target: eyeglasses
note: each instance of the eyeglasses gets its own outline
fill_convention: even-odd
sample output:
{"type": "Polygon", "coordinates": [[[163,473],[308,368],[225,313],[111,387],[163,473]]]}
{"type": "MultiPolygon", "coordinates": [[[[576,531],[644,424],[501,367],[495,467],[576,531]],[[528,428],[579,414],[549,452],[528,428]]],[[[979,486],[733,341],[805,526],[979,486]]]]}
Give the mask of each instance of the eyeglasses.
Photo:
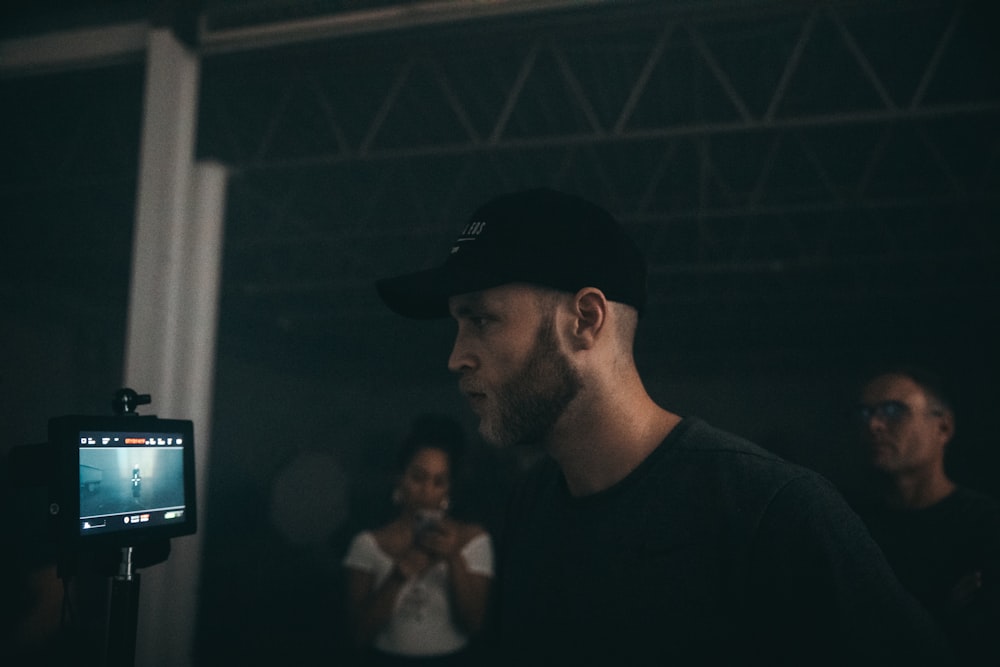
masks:
{"type": "Polygon", "coordinates": [[[866,424],[875,416],[885,421],[896,422],[904,418],[912,412],[911,408],[907,404],[900,401],[890,400],[871,405],[859,405],[856,409],[856,416],[859,422],[866,424]]]}

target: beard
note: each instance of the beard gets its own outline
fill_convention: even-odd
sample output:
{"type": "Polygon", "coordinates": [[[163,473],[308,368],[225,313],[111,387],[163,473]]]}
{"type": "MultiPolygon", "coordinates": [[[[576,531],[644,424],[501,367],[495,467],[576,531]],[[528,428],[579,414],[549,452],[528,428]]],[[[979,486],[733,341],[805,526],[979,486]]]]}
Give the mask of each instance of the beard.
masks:
{"type": "Polygon", "coordinates": [[[581,389],[582,381],[579,375],[571,366],[566,356],[560,351],[554,333],[553,319],[549,317],[540,327],[534,346],[521,368],[497,389],[495,408],[482,417],[480,433],[488,441],[498,445],[541,444],[547,439],[555,424],[581,389]]]}

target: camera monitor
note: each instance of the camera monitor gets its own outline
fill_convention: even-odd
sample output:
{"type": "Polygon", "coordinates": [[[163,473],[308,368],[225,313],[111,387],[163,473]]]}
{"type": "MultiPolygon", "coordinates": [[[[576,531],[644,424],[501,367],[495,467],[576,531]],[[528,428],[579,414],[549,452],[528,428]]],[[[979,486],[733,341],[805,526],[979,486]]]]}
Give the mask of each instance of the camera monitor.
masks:
{"type": "Polygon", "coordinates": [[[54,498],[63,539],[78,545],[131,546],[144,541],[196,533],[193,426],[191,421],[161,419],[146,416],[123,415],[115,417],[67,416],[54,418],[49,421],[49,442],[53,447],[58,471],[54,498]]]}

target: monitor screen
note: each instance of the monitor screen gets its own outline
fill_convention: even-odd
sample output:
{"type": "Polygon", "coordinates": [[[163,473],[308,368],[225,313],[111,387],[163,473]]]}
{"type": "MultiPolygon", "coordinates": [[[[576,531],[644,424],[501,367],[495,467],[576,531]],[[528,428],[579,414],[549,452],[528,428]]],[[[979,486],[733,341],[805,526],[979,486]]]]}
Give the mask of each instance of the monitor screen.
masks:
{"type": "Polygon", "coordinates": [[[185,511],[183,448],[186,439],[183,433],[157,432],[81,431],[79,453],[79,494],[80,498],[79,523],[80,534],[141,529],[146,524],[152,526],[183,522],[185,511]]]}
{"type": "Polygon", "coordinates": [[[56,445],[62,471],[60,508],[66,537],[87,542],[127,545],[150,538],[171,537],[195,532],[196,521],[194,492],[193,427],[190,421],[161,420],[154,417],[120,416],[116,417],[60,417],[50,421],[50,441],[56,445]]]}

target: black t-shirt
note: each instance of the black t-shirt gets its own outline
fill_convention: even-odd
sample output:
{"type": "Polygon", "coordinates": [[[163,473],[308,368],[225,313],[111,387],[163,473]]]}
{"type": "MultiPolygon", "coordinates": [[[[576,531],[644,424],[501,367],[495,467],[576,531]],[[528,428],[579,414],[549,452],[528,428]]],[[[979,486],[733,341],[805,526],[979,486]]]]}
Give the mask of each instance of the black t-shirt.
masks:
{"type": "Polygon", "coordinates": [[[893,510],[885,508],[862,512],[872,533],[901,582],[934,616],[945,629],[963,664],[1000,665],[1000,503],[990,497],[972,490],[959,487],[945,499],[927,508],[911,510],[893,510]],[[951,594],[962,578],[974,572],[981,572],[983,587],[964,601],[950,601],[951,594]]]}
{"type": "Polygon", "coordinates": [[[871,664],[948,664],[945,649],[928,616],[900,586],[862,523],[831,485],[813,472],[791,464],[750,443],[693,419],[685,419],[637,469],[611,488],[585,498],[571,498],[557,465],[546,460],[514,497],[499,541],[499,565],[495,611],[496,649],[504,655],[502,664],[691,664],[848,665],[871,664]]]}

